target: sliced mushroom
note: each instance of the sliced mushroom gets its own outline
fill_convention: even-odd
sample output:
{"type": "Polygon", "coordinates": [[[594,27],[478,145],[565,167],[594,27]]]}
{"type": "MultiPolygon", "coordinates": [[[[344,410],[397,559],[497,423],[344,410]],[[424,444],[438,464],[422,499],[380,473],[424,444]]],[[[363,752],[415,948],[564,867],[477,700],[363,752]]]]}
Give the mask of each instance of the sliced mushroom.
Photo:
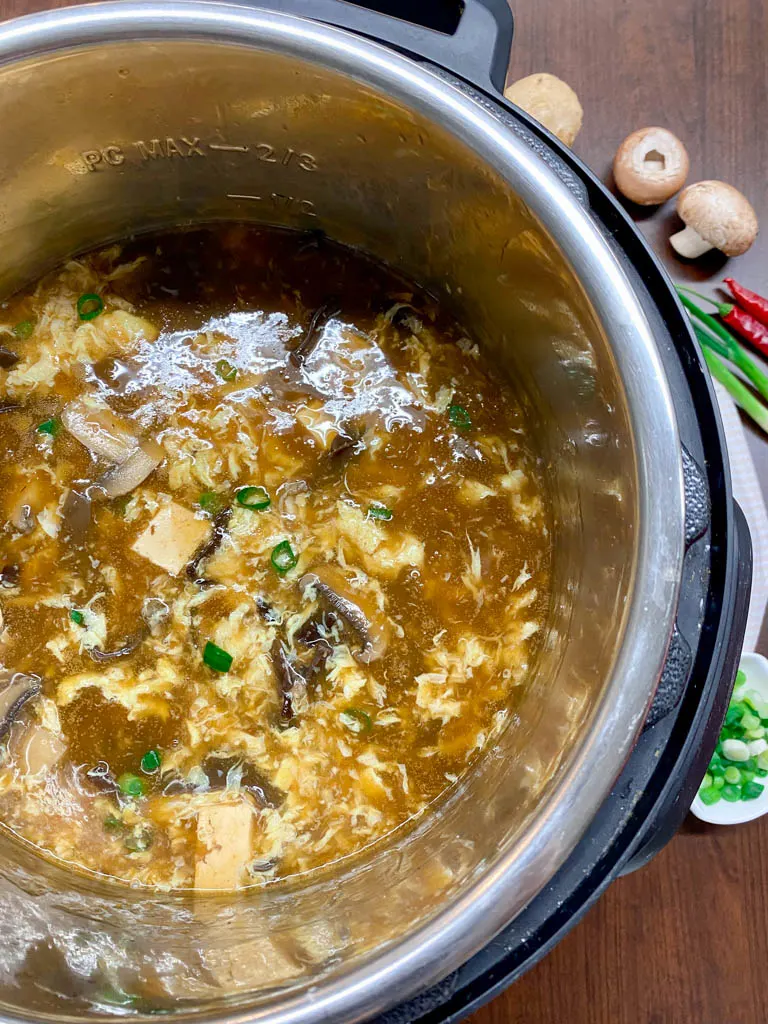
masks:
{"type": "Polygon", "coordinates": [[[62,519],[62,536],[72,544],[80,546],[85,538],[91,522],[92,513],[90,496],[70,488],[61,509],[62,519]]]}
{"type": "Polygon", "coordinates": [[[86,778],[91,781],[100,792],[104,793],[113,794],[118,797],[118,802],[121,802],[121,791],[116,779],[109,765],[106,761],[99,761],[93,766],[85,771],[86,778]]]}
{"type": "Polygon", "coordinates": [[[161,599],[152,597],[144,600],[141,613],[143,619],[149,629],[152,636],[160,636],[166,631],[170,621],[171,612],[166,602],[161,599]]]}
{"type": "Polygon", "coordinates": [[[386,620],[368,602],[349,595],[348,583],[341,573],[329,566],[325,566],[320,569],[306,574],[299,580],[299,587],[305,594],[310,590],[314,590],[348,625],[358,638],[362,646],[355,656],[358,661],[367,664],[380,658],[386,649],[388,634],[386,620]],[[370,606],[364,609],[363,603],[370,606]]]}
{"type": "Polygon", "coordinates": [[[15,761],[21,768],[24,774],[31,776],[51,769],[58,763],[66,750],[66,743],[62,736],[37,723],[31,723],[23,729],[21,737],[13,743],[13,752],[15,761]]]}
{"type": "Polygon", "coordinates": [[[28,674],[3,672],[2,689],[0,693],[0,740],[4,738],[28,701],[40,694],[41,690],[41,680],[39,676],[28,674]]]}
{"type": "Polygon", "coordinates": [[[10,402],[0,402],[0,414],[13,412],[18,410],[23,407],[18,403],[10,402]]]}
{"type": "Polygon", "coordinates": [[[289,360],[295,367],[300,368],[315,349],[321,338],[323,331],[329,320],[338,315],[339,311],[332,303],[327,303],[317,309],[312,315],[309,323],[299,343],[289,354],[289,360]]]}
{"type": "Polygon", "coordinates": [[[281,699],[281,707],[280,716],[283,723],[288,724],[294,717],[293,699],[306,694],[306,680],[289,659],[281,641],[277,638],[272,645],[271,655],[278,680],[281,699]]]}
{"type": "Polygon", "coordinates": [[[87,648],[89,656],[95,661],[99,663],[122,658],[131,655],[143,643],[147,636],[147,630],[141,630],[127,640],[121,647],[108,651],[103,651],[96,647],[91,647],[87,648]]]}
{"type": "Polygon", "coordinates": [[[162,447],[152,440],[144,440],[129,454],[125,460],[110,468],[96,481],[95,486],[104,491],[109,498],[115,498],[128,494],[141,484],[162,462],[165,457],[165,453],[162,447]]]}
{"type": "Polygon", "coordinates": [[[20,578],[20,566],[17,564],[7,564],[0,569],[0,587],[7,589],[13,589],[18,585],[20,578]]]}
{"type": "Polygon", "coordinates": [[[242,756],[227,754],[209,754],[202,763],[202,769],[208,778],[212,790],[227,788],[229,772],[237,771],[240,777],[239,787],[252,794],[260,807],[279,807],[285,799],[284,794],[269,782],[255,766],[242,756]]]}
{"type": "Polygon", "coordinates": [[[13,510],[10,519],[11,524],[19,533],[24,534],[30,533],[34,529],[35,523],[35,518],[32,512],[31,506],[27,503],[18,504],[13,510]]]}
{"type": "Polygon", "coordinates": [[[191,561],[187,564],[185,572],[188,579],[202,586],[209,586],[214,585],[213,581],[200,577],[200,565],[209,558],[217,551],[228,531],[233,510],[230,506],[219,512],[214,518],[210,537],[196,552],[191,561]]]}
{"type": "Polygon", "coordinates": [[[4,347],[0,345],[0,368],[5,369],[10,369],[19,362],[20,356],[4,347]]]}
{"type": "Polygon", "coordinates": [[[93,454],[107,459],[113,463],[123,462],[138,445],[138,440],[125,422],[121,419],[102,401],[91,396],[85,396],[70,402],[64,409],[61,417],[64,427],[93,454]]]}
{"type": "Polygon", "coordinates": [[[96,378],[117,395],[123,395],[133,390],[133,385],[139,380],[139,376],[135,368],[115,357],[107,357],[92,365],[91,369],[96,378]]]}

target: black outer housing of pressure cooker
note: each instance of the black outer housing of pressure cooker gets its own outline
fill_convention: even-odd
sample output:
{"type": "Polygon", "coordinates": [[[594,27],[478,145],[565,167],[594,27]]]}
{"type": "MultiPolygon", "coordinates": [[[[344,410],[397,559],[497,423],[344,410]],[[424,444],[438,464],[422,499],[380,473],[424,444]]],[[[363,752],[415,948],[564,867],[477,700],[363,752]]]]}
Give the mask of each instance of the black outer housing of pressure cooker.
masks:
{"type": "Polygon", "coordinates": [[[508,927],[472,959],[433,988],[377,1018],[376,1024],[454,1024],[487,1002],[543,957],[580,919],[613,879],[642,867],[668,842],[685,818],[716,743],[734,683],[746,625],[752,570],[751,540],[744,516],[732,497],[725,442],[712,387],[687,320],[658,261],[620,205],[585,165],[539,124],[502,97],[514,25],[507,0],[367,0],[365,7],[336,0],[260,0],[257,5],[342,27],[385,44],[423,64],[491,110],[554,170],[600,227],[636,291],[652,329],[669,381],[678,420],[685,477],[686,549],[676,621],[663,674],[641,734],[611,792],[564,866],[508,927]]]}

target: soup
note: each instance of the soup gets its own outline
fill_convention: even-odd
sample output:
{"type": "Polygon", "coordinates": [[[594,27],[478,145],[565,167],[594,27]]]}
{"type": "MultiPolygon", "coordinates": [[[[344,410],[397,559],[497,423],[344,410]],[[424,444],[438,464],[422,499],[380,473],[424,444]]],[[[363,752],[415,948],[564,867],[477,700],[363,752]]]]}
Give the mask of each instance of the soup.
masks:
{"type": "Polygon", "coordinates": [[[465,332],[443,315],[428,296],[378,263],[315,234],[230,225],[142,238],[74,260],[4,305],[0,409],[0,596],[3,675],[0,696],[0,822],[18,836],[77,869],[147,886],[232,890],[312,870],[356,853],[419,816],[466,771],[514,712],[514,690],[525,682],[541,638],[549,596],[549,513],[540,461],[528,442],[523,409],[465,332]]]}

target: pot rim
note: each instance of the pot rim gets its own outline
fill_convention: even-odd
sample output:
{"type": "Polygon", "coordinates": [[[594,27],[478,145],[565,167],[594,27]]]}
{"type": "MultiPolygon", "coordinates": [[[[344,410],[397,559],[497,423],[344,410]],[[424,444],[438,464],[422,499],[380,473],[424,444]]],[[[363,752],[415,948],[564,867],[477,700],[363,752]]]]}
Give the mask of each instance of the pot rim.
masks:
{"type": "MultiPolygon", "coordinates": [[[[670,389],[644,312],[608,241],[588,212],[544,161],[506,126],[496,112],[459,90],[429,67],[365,38],[303,18],[205,0],[116,0],[104,3],[49,11],[16,19],[0,26],[0,64],[111,42],[162,40],[216,42],[284,53],[345,74],[392,97],[432,119],[471,148],[510,184],[559,245],[591,303],[600,324],[609,324],[612,350],[624,386],[631,422],[638,481],[638,529],[635,570],[623,641],[606,690],[592,718],[590,730],[550,794],[537,809],[523,835],[460,896],[391,950],[373,954],[328,983],[316,983],[303,993],[283,995],[279,1006],[229,1010],[222,1006],[194,1013],[186,1019],[214,1019],[232,1024],[296,1024],[308,1021],[352,1022],[366,1018],[404,1000],[435,983],[465,962],[513,919],[562,865],[610,790],[630,752],[655,690],[665,659],[678,598],[684,550],[684,490],[679,438],[670,389]]],[[[6,1021],[34,1019],[7,1015],[6,1021]]]]}

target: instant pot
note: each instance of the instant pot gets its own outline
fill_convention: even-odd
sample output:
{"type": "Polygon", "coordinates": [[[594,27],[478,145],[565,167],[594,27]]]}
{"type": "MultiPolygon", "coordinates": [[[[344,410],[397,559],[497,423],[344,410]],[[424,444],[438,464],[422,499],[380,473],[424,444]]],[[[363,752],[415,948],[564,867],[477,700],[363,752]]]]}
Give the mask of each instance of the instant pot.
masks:
{"type": "Polygon", "coordinates": [[[274,1],[266,9],[183,0],[165,3],[125,1],[35,14],[0,26],[0,288],[6,294],[77,252],[143,231],[226,219],[270,223],[327,235],[366,249],[424,285],[458,318],[518,390],[554,501],[552,597],[545,640],[527,685],[514,694],[509,726],[429,813],[355,857],[314,873],[232,896],[149,892],[69,872],[4,833],[0,838],[0,1013],[4,1021],[79,1022],[163,1014],[174,1020],[280,1024],[457,1021],[544,955],[616,876],[640,866],[666,842],[685,815],[716,739],[732,686],[745,625],[751,571],[749,531],[731,493],[725,443],[708,375],[669,281],[629,220],[593,175],[548,133],[501,97],[513,26],[505,0],[466,0],[437,29],[334,0],[274,1]]]}

